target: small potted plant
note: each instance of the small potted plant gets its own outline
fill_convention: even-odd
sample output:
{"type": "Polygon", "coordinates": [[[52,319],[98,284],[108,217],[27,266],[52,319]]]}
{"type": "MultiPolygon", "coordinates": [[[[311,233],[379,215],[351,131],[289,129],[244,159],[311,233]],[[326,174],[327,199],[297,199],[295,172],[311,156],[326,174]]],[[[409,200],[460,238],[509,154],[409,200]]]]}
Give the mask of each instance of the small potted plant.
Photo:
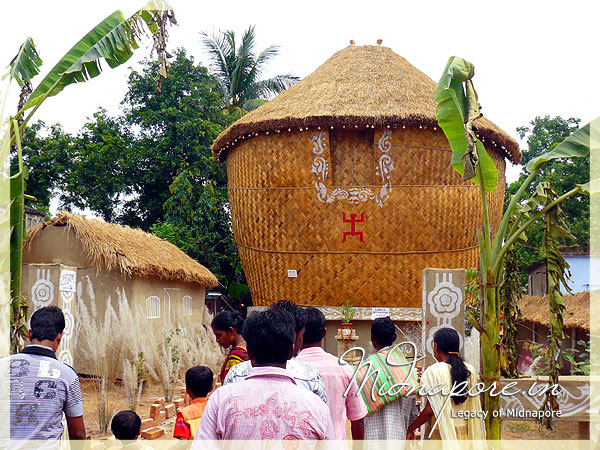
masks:
{"type": "Polygon", "coordinates": [[[357,309],[349,303],[349,300],[347,300],[345,305],[341,309],[341,328],[339,332],[342,338],[342,342],[349,342],[352,336],[356,334],[352,326],[352,319],[356,317],[357,309]]]}

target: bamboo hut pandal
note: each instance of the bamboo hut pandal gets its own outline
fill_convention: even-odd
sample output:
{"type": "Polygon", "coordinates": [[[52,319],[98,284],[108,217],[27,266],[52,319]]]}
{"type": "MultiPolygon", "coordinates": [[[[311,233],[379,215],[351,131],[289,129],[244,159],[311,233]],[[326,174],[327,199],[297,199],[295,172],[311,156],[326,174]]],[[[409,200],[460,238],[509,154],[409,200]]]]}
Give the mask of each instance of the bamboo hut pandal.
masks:
{"type": "MultiPolygon", "coordinates": [[[[563,322],[564,328],[578,328],[590,332],[590,292],[586,291],[564,296],[565,308],[563,315],[563,322]]],[[[533,296],[527,295],[522,297],[518,304],[522,317],[521,322],[527,322],[548,327],[550,319],[550,315],[548,303],[548,296],[533,296]]]]}
{"type": "MultiPolygon", "coordinates": [[[[449,165],[451,152],[446,138],[437,126],[433,96],[436,83],[389,48],[378,46],[349,46],[335,54],[313,73],[266,104],[244,116],[221,134],[213,144],[213,156],[220,162],[227,161],[228,187],[234,233],[255,305],[267,305],[283,297],[305,305],[340,306],[347,300],[357,306],[419,307],[421,303],[421,270],[427,267],[464,268],[477,265],[478,253],[475,225],[482,222],[479,189],[470,182],[464,181],[449,165]]],[[[499,225],[504,197],[505,158],[517,164],[521,157],[516,142],[487,119],[479,119],[476,130],[499,170],[498,188],[489,195],[491,221],[494,231],[499,225]]]]}
{"type": "Polygon", "coordinates": [[[218,285],[218,280],[209,270],[188,256],[173,244],[141,230],[109,223],[96,219],[87,219],[81,216],[59,211],[58,216],[29,230],[25,246],[26,253],[34,245],[37,239],[47,227],[64,227],[72,231],[81,244],[93,267],[109,272],[115,271],[129,277],[157,278],[165,280],[171,280],[197,284],[206,287],[214,287],[218,285]]]}

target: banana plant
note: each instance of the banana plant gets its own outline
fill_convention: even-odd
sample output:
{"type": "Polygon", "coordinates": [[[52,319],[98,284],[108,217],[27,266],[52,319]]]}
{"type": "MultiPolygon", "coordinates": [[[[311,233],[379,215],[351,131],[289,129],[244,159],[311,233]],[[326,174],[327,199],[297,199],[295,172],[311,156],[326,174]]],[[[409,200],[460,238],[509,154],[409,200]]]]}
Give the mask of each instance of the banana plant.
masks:
{"type": "MultiPolygon", "coordinates": [[[[10,299],[10,303],[3,302],[0,306],[0,317],[11,317],[12,351],[18,351],[19,343],[27,332],[25,318],[27,314],[27,304],[21,292],[22,247],[26,233],[24,209],[25,187],[28,171],[22,160],[21,141],[25,127],[46,99],[59,93],[70,84],[84,82],[99,75],[102,70],[101,63],[103,59],[109,67],[114,68],[126,62],[138,47],[140,39],[145,36],[153,36],[154,48],[159,58],[161,75],[166,78],[167,56],[166,49],[167,25],[176,24],[175,17],[168,4],[162,0],[153,0],[127,19],[121,11],[114,12],[92,29],[67,52],[35,88],[31,88],[31,81],[39,73],[42,62],[32,39],[28,37],[8,66],[8,71],[3,79],[8,78],[3,101],[0,107],[0,167],[5,167],[11,150],[15,148],[19,171],[11,177],[1,176],[0,221],[0,242],[7,245],[10,239],[10,255],[0,260],[0,286],[10,286],[9,292],[5,289],[3,298],[10,299]],[[22,90],[17,113],[11,117],[5,118],[6,99],[12,79],[18,83],[22,90]],[[10,278],[10,283],[2,282],[10,278]]],[[[9,347],[6,342],[2,342],[0,352],[6,355],[9,347]]]]}
{"type": "MultiPolygon", "coordinates": [[[[529,175],[511,199],[494,237],[490,224],[486,192],[491,192],[497,185],[497,171],[490,156],[474,132],[474,121],[481,116],[481,109],[473,83],[474,65],[460,57],[450,57],[435,91],[434,98],[437,105],[437,120],[449,142],[452,150],[451,166],[467,180],[471,180],[479,186],[483,216],[483,224],[477,231],[480,254],[479,275],[482,288],[483,310],[480,315],[480,321],[472,321],[473,326],[481,333],[482,379],[488,389],[484,394],[484,406],[489,413],[486,419],[487,439],[500,440],[500,396],[492,395],[491,389],[499,384],[501,369],[506,360],[501,346],[500,331],[502,305],[500,288],[511,274],[502,272],[517,240],[522,239],[530,225],[537,220],[544,220],[546,224],[545,238],[548,259],[549,277],[553,280],[549,285],[551,320],[551,341],[557,349],[562,337],[562,313],[564,306],[559,288],[564,279],[567,267],[558,250],[557,239],[569,236],[561,216],[560,204],[569,197],[578,194],[589,195],[590,183],[575,186],[569,191],[561,195],[556,194],[547,183],[540,183],[532,197],[524,201],[523,194],[544,165],[553,159],[585,157],[590,153],[590,129],[600,128],[600,120],[585,125],[552,150],[530,161],[526,167],[529,175]]],[[[558,381],[558,368],[554,365],[550,378],[552,383],[558,381]]],[[[547,399],[543,408],[552,408],[556,406],[555,399],[547,399]]],[[[507,314],[515,314],[515,311],[504,311],[504,318],[507,314]]]]}

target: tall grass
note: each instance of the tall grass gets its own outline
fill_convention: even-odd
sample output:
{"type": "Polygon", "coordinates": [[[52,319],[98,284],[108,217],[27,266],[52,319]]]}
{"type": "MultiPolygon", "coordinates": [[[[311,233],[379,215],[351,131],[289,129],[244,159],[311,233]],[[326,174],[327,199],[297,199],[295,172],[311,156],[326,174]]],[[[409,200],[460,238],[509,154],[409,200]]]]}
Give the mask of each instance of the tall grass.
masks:
{"type": "Polygon", "coordinates": [[[116,381],[121,362],[122,347],[122,338],[119,332],[119,321],[110,296],[106,303],[106,307],[103,317],[97,310],[94,292],[88,276],[87,289],[87,296],[89,300],[90,307],[88,308],[85,301],[78,302],[79,314],[81,347],[77,350],[82,356],[83,370],[81,372],[92,375],[91,381],[96,395],[99,431],[103,434],[107,432],[111,419],[115,411],[115,400],[110,398],[109,393],[116,390],[116,381]]]}
{"type": "Polygon", "coordinates": [[[118,304],[119,332],[121,336],[122,344],[122,375],[123,387],[129,410],[136,411],[140,401],[145,380],[145,372],[143,359],[144,353],[142,342],[145,331],[143,325],[144,321],[139,308],[134,315],[131,309],[124,288],[121,292],[117,288],[118,304]]]}
{"type": "Polygon", "coordinates": [[[97,310],[94,292],[88,276],[85,299],[78,303],[80,330],[79,337],[81,345],[78,349],[84,368],[83,373],[91,374],[98,406],[98,424],[101,434],[106,433],[115,410],[114,395],[112,401],[109,393],[117,391],[116,381],[120,376],[128,408],[135,411],[140,403],[144,383],[149,376],[160,384],[166,401],[173,400],[186,369],[196,365],[205,365],[216,371],[225,356],[215,339],[209,325],[212,318],[205,306],[200,322],[186,322],[185,327],[169,323],[149,321],[140,307],[131,308],[124,289],[116,289],[116,311],[110,295],[103,315],[97,310]]]}
{"type": "Polygon", "coordinates": [[[197,322],[187,323],[185,327],[176,327],[172,324],[161,329],[153,327],[147,329],[148,338],[144,342],[143,347],[144,351],[145,365],[151,377],[161,384],[166,401],[172,401],[178,385],[182,380],[182,376],[187,369],[196,365],[204,365],[209,367],[214,371],[225,356],[215,339],[212,331],[208,331],[211,317],[206,307],[201,319],[204,323],[197,322]]]}

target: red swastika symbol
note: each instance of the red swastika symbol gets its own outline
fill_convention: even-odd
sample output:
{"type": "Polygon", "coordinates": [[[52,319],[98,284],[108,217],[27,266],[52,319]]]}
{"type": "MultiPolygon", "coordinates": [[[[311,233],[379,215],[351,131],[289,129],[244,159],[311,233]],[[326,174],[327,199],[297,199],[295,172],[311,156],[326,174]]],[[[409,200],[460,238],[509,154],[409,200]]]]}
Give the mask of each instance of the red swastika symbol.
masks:
{"type": "Polygon", "coordinates": [[[342,242],[345,242],[348,236],[359,236],[360,241],[364,243],[363,232],[357,232],[355,228],[356,223],[365,223],[365,213],[362,211],[360,219],[356,219],[356,214],[354,213],[350,214],[350,219],[347,219],[345,213],[342,213],[343,217],[343,223],[351,223],[351,231],[347,232],[343,232],[343,237],[342,242]]]}

